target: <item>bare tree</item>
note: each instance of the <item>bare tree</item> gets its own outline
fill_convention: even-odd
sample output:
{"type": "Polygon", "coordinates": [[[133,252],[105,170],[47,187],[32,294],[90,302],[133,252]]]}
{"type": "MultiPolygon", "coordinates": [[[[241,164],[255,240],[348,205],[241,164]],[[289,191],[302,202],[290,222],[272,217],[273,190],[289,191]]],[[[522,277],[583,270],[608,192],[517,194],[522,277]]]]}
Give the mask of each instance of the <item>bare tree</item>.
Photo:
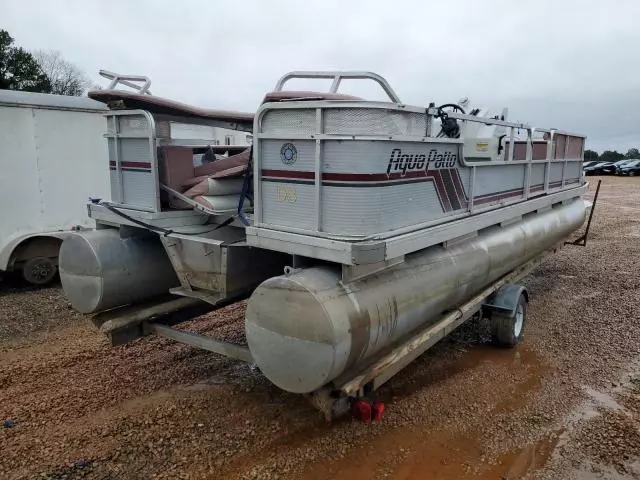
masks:
{"type": "Polygon", "coordinates": [[[84,94],[91,85],[91,82],[81,70],[73,64],[62,57],[59,51],[49,51],[39,50],[32,53],[43,71],[47,75],[51,82],[52,88],[51,93],[63,95],[80,96],[84,94]]]}

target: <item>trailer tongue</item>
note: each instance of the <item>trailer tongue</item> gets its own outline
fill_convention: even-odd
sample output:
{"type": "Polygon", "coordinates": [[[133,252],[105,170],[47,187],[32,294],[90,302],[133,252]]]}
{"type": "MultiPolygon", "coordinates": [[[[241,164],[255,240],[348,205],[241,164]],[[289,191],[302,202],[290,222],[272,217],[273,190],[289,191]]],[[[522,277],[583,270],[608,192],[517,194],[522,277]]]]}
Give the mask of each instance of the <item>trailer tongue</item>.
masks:
{"type": "MultiPolygon", "coordinates": [[[[527,292],[516,283],[584,223],[586,182],[581,171],[585,136],[506,121],[506,110],[496,114],[485,109],[453,104],[423,108],[404,105],[383,77],[365,72],[292,72],[281,79],[254,115],[198,109],[148,95],[148,79],[137,93],[113,90],[120,78],[113,73],[111,89],[91,95],[109,104],[107,140],[110,154],[112,203],[89,203],[88,210],[101,228],[65,241],[59,254],[62,284],[75,309],[96,315],[94,320],[116,345],[150,332],[257,365],[268,379],[284,390],[308,395],[328,419],[343,411],[357,398],[356,410],[380,417],[382,406],[367,407],[366,396],[461,323],[475,315],[491,317],[496,341],[513,346],[523,337],[527,292]],[[174,323],[247,296],[246,347],[171,328],[174,323]],[[193,157],[211,150],[206,128],[246,129],[250,118],[253,124],[253,145],[242,153],[196,165],[193,157]],[[338,93],[342,79],[371,79],[389,96],[389,102],[371,102],[338,93]],[[330,92],[290,92],[283,88],[291,78],[334,79],[330,92]]],[[[124,77],[129,87],[137,78],[124,77]]]]}

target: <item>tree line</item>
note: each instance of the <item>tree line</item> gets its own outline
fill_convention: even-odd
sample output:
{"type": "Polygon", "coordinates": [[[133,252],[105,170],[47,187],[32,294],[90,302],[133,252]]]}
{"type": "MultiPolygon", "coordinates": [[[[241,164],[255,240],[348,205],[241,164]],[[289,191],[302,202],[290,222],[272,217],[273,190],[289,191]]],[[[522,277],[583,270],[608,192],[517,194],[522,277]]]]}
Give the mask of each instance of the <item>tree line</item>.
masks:
{"type": "Polygon", "coordinates": [[[591,150],[585,150],[584,155],[584,161],[599,161],[614,162],[619,161],[625,159],[640,159],[640,152],[638,148],[631,148],[624,154],[616,151],[606,150],[602,154],[598,154],[598,152],[591,150]]]}
{"type": "Polygon", "coordinates": [[[14,45],[14,40],[8,31],[0,29],[0,89],[20,90],[24,91],[75,96],[81,96],[92,86],[90,81],[84,73],[72,63],[64,59],[58,51],[51,51],[39,50],[31,52],[14,45]]]}

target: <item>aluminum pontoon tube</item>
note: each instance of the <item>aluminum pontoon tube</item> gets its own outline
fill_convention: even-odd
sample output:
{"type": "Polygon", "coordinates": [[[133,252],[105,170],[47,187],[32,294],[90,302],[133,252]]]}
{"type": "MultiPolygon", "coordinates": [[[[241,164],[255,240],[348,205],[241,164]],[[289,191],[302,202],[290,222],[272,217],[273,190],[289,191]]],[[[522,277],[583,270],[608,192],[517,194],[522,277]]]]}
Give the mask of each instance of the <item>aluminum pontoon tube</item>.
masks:
{"type": "Polygon", "coordinates": [[[296,393],[309,393],[323,386],[345,371],[417,328],[435,320],[445,310],[457,306],[503,275],[561,241],[583,224],[585,217],[585,203],[580,199],[566,205],[561,205],[542,213],[531,213],[518,222],[502,227],[498,226],[480,232],[478,236],[449,247],[435,246],[405,257],[405,262],[375,275],[346,284],[341,283],[340,268],[315,267],[267,280],[258,287],[248,301],[245,323],[248,344],[254,359],[265,376],[281,389],[296,393]]]}
{"type": "Polygon", "coordinates": [[[160,295],[179,285],[179,281],[169,259],[158,238],[153,236],[121,238],[118,229],[104,229],[73,234],[63,241],[59,255],[59,268],[61,281],[65,294],[75,309],[83,313],[92,313],[137,302],[160,295]]]}

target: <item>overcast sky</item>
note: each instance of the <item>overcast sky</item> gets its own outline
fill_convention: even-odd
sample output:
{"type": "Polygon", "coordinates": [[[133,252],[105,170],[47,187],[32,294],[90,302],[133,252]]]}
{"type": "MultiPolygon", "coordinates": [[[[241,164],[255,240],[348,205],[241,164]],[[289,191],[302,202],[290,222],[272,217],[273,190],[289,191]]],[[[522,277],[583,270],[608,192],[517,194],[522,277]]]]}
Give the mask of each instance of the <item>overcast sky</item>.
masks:
{"type": "Polygon", "coordinates": [[[404,103],[423,106],[432,101],[449,103],[467,95],[476,103],[509,110],[509,118],[544,127],[552,127],[588,134],[588,146],[597,150],[640,148],[640,0],[546,0],[525,2],[482,0],[439,1],[271,0],[133,0],[0,0],[0,28],[7,29],[19,45],[29,49],[55,49],[85,71],[96,83],[106,86],[107,81],[96,74],[99,69],[150,76],[153,93],[199,106],[254,111],[264,95],[284,72],[300,69],[371,70],[387,78],[404,103]]]}

